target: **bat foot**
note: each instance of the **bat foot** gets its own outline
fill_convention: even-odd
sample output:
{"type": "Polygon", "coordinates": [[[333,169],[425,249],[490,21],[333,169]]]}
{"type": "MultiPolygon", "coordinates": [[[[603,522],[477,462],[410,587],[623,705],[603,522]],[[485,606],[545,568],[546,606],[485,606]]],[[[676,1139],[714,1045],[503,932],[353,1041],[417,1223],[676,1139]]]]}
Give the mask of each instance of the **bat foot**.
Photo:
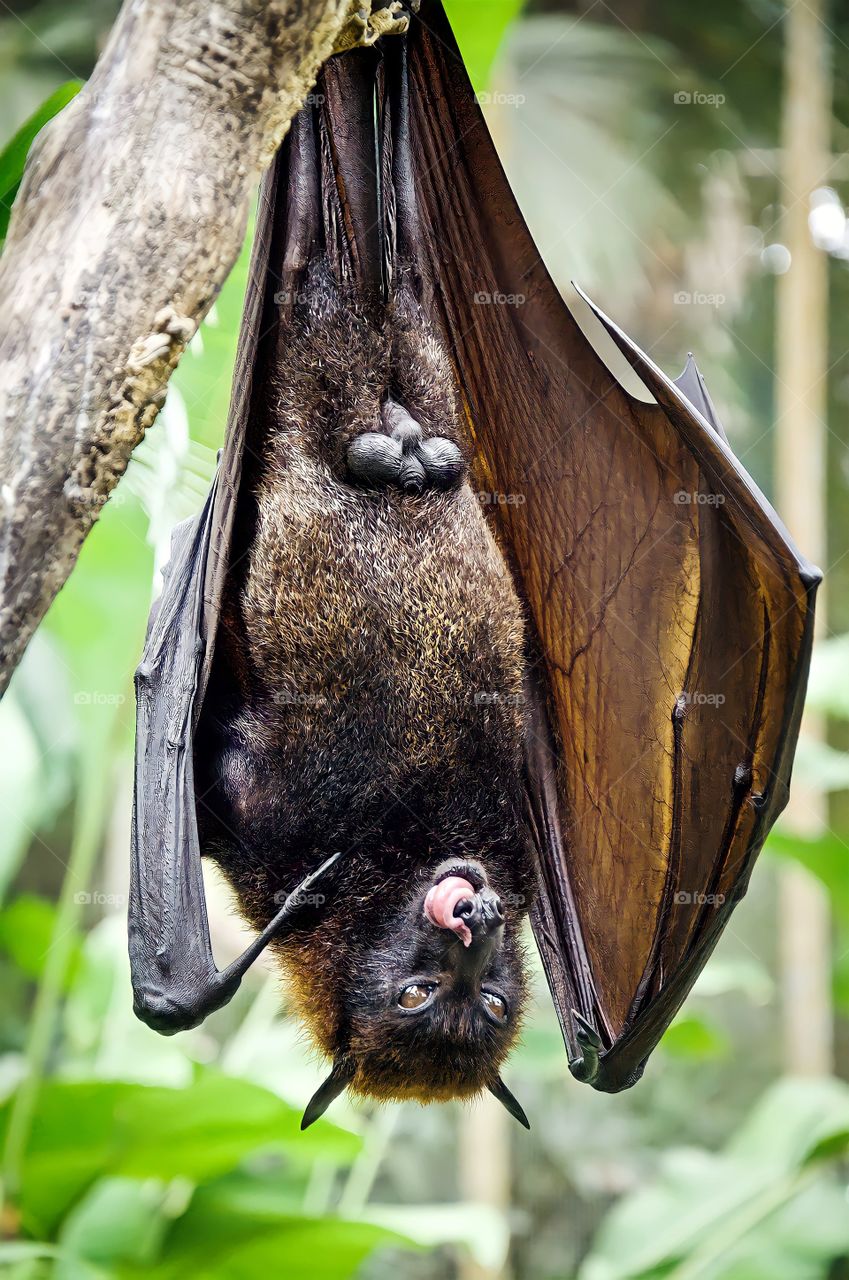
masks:
{"type": "Polygon", "coordinates": [[[390,400],[383,406],[382,417],[383,432],[366,432],[355,438],[348,447],[346,460],[349,473],[358,482],[372,487],[395,486],[408,494],[417,495],[427,488],[447,489],[455,487],[463,477],[465,465],[461,451],[453,441],[440,437],[424,439],[421,425],[400,405],[390,400]]]}
{"type": "Polygon", "coordinates": [[[580,1056],[570,1061],[569,1065],[571,1074],[579,1081],[591,1084],[599,1074],[601,1053],[603,1049],[603,1043],[597,1031],[579,1012],[572,1010],[572,1016],[576,1026],[576,1038],[581,1051],[580,1056]]]}
{"type": "Polygon", "coordinates": [[[406,5],[400,0],[393,0],[388,4],[372,9],[366,4],[357,9],[350,18],[337,39],[333,52],[337,54],[354,48],[369,47],[375,44],[382,36],[401,35],[405,34],[409,28],[409,9],[416,11],[419,3],[406,5]]]}

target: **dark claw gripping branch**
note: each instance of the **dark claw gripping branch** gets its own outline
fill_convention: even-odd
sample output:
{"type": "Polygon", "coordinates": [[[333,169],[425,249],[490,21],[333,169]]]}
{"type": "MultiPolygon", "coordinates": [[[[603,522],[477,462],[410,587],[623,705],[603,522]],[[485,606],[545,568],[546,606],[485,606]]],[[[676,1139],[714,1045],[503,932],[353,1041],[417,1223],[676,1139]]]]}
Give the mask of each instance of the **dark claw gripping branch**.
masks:
{"type": "Polygon", "coordinates": [[[425,1],[408,34],[330,61],[312,105],[302,110],[263,186],[225,450],[204,511],[180,528],[137,676],[138,716],[130,945],[137,1014],[165,1034],[195,1025],[232,996],[249,964],[266,944],[277,953],[296,1005],[333,1068],[303,1117],[309,1125],[344,1088],[380,1098],[448,1099],[489,1088],[523,1124],[527,1121],[499,1074],[521,1023],[526,984],[521,931],[529,914],[575,1076],[609,1092],[633,1083],[697,976],[740,896],[770,825],[785,803],[809,659],[817,572],[799,556],[774,513],[734,457],[694,363],[672,382],[600,311],[595,314],[652,395],[652,403],[626,394],[589,343],[554,289],[505,180],[440,4],[425,1]],[[218,861],[259,936],[240,961],[219,972],[211,952],[200,857],[218,861]]]}

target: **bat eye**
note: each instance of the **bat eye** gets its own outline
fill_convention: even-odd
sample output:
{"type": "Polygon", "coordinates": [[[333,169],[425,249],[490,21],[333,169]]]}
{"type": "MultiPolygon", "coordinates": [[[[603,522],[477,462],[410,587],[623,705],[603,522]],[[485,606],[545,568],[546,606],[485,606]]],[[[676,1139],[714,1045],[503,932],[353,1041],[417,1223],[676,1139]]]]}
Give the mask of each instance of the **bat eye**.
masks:
{"type": "Polygon", "coordinates": [[[489,1016],[495,1021],[499,1023],[506,1022],[508,1014],[506,1002],[499,996],[491,992],[482,992],[482,1001],[489,1016]]]}
{"type": "Polygon", "coordinates": [[[435,988],[435,984],[414,983],[405,987],[401,992],[398,998],[398,1005],[404,1009],[413,1010],[419,1009],[428,1003],[435,988]]]}

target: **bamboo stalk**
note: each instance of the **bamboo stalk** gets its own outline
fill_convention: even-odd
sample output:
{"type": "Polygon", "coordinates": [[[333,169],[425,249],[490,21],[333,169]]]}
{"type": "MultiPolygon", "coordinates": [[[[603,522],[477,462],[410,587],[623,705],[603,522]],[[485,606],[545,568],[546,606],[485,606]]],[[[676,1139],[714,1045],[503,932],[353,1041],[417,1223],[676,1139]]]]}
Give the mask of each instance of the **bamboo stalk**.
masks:
{"type": "MultiPolygon", "coordinates": [[[[785,209],[782,238],[791,255],[791,267],[777,282],[776,448],[775,452],[777,506],[804,552],[820,565],[826,562],[826,506],[828,299],[828,257],[812,241],[808,223],[811,193],[824,183],[829,163],[831,116],[831,80],[823,0],[789,0],[784,26],[783,195],[785,209]]],[[[824,1075],[833,1069],[833,1025],[829,902],[824,886],[801,866],[789,866],[780,872],[779,928],[783,1005],[783,1058],[785,1069],[792,1074],[824,1075]]],[[[820,789],[795,782],[784,822],[795,831],[808,836],[820,833],[827,823],[827,798],[820,789]]],[[[809,714],[803,723],[802,737],[823,739],[824,725],[809,714]]],[[[818,632],[825,632],[825,599],[821,590],[818,599],[818,632]]]]}

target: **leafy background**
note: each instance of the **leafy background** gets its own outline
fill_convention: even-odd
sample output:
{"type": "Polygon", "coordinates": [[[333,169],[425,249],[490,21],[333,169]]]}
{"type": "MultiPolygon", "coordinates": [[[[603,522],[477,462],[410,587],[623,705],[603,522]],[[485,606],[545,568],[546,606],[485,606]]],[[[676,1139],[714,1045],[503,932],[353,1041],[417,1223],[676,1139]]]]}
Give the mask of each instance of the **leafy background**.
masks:
{"type": "MultiPolygon", "coordinates": [[[[131,1015],[125,932],[133,712],[130,681],[173,524],[200,506],[222,438],[249,251],[245,250],[174,378],[163,414],[143,442],[0,705],[0,1117],[5,1198],[0,1224],[0,1266],[16,1277],[255,1277],[469,1280],[784,1279],[849,1276],[849,875],[846,790],[849,785],[849,454],[846,423],[847,255],[837,242],[830,247],[828,552],[830,634],[818,645],[809,700],[829,724],[829,744],[806,744],[796,770],[806,787],[830,793],[825,834],[805,841],[786,824],[772,839],[745,902],[635,1092],[600,1097],[569,1079],[558,1030],[538,975],[534,1013],[508,1075],[531,1117],[532,1133],[514,1132],[496,1107],[334,1107],[331,1117],[301,1136],[298,1116],[321,1074],[287,1012],[275,973],[258,968],[231,1004],[198,1030],[164,1041],[131,1015]],[[804,866],[828,892],[837,1059],[833,1078],[795,1079],[785,1072],[777,885],[786,866],[804,866]]],[[[783,6],[772,0],[716,0],[707,12],[679,1],[592,3],[451,0],[449,12],[508,171],[549,268],[564,291],[574,277],[671,372],[694,346],[737,451],[765,489],[772,488],[774,269],[780,262],[778,167],[783,6]],[[681,89],[724,97],[718,106],[675,103],[681,89]]],[[[28,0],[0,12],[0,237],[32,137],[86,80],[116,11],[114,0],[28,0]]],[[[828,35],[835,66],[834,148],[846,139],[849,18],[833,12],[828,35]]],[[[241,948],[241,925],[221,884],[209,883],[216,947],[222,961],[241,948]]],[[[842,212],[842,169],[828,198],[842,212]]]]}

